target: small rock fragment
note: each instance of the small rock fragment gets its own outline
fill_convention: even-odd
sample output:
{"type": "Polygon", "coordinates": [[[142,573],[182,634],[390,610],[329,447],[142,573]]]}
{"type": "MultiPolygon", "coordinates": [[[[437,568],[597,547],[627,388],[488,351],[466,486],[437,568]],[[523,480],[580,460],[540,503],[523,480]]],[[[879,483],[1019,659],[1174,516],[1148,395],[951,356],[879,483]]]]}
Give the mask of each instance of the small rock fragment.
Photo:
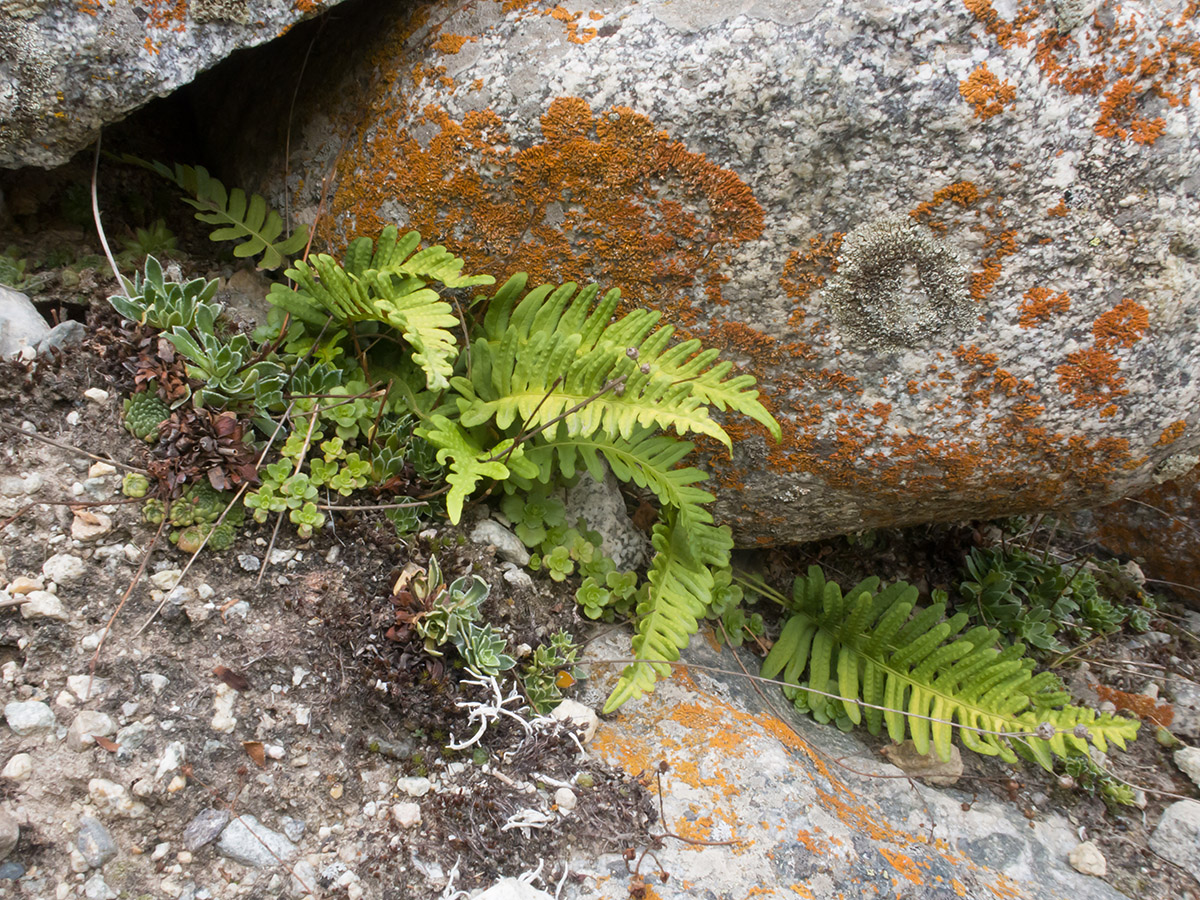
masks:
{"type": "Polygon", "coordinates": [[[593,739],[599,723],[599,718],[595,711],[586,705],[571,699],[565,699],[555,707],[551,714],[555,718],[573,723],[582,729],[582,742],[587,743],[593,739]]]}
{"type": "Polygon", "coordinates": [[[101,404],[107,401],[109,397],[109,393],[103,389],[97,388],[89,388],[83,392],[83,396],[89,400],[96,403],[101,404]]]}
{"type": "Polygon", "coordinates": [[[14,701],[6,704],[4,708],[5,719],[11,730],[20,737],[24,737],[47,732],[55,728],[56,722],[53,711],[46,703],[38,701],[14,701]]]}
{"type": "Polygon", "coordinates": [[[87,570],[87,566],[83,560],[71,554],[60,553],[52,556],[42,564],[42,573],[45,578],[59,585],[71,584],[83,577],[87,570]]]}
{"type": "Polygon", "coordinates": [[[118,725],[110,716],[104,713],[92,710],[83,710],[77,713],[68,730],[66,740],[68,748],[77,752],[82,752],[96,745],[95,736],[107,737],[116,733],[118,725]]]}
{"type": "Polygon", "coordinates": [[[116,844],[105,826],[98,820],[93,817],[85,815],[80,817],[75,846],[89,867],[100,868],[117,854],[116,844]]]}
{"type": "Polygon", "coordinates": [[[27,753],[18,753],[11,758],[0,773],[0,777],[17,782],[25,781],[32,775],[33,763],[31,755],[27,753]]]}
{"type": "Polygon", "coordinates": [[[116,892],[111,890],[105,881],[101,873],[97,872],[84,883],[84,897],[88,900],[114,900],[118,896],[116,892]]]}
{"type": "Polygon", "coordinates": [[[45,585],[42,579],[25,576],[20,576],[6,586],[5,591],[12,595],[23,595],[35,591],[43,590],[45,585]]]}
{"type": "Polygon", "coordinates": [[[421,824],[421,810],[419,804],[412,802],[398,803],[393,805],[391,810],[394,821],[402,828],[409,828],[421,824]]]}
{"type": "Polygon", "coordinates": [[[1200,748],[1192,747],[1184,747],[1173,754],[1175,765],[1196,784],[1200,786],[1200,748]]]}
{"type": "Polygon", "coordinates": [[[124,786],[106,779],[96,778],[89,781],[88,788],[89,798],[100,811],[129,818],[141,818],[147,811],[146,806],[130,797],[129,792],[124,786]]]}
{"type": "Polygon", "coordinates": [[[243,814],[230,822],[221,833],[216,848],[221,855],[243,865],[254,867],[274,866],[281,862],[287,862],[297,855],[297,847],[287,837],[264,826],[252,815],[243,814]]]}
{"type": "Polygon", "coordinates": [[[485,518],[477,522],[470,535],[470,539],[477,544],[494,546],[501,558],[520,566],[528,565],[530,558],[530,553],[523,543],[512,531],[493,519],[485,518]]]}
{"type": "Polygon", "coordinates": [[[884,747],[881,752],[894,765],[911,777],[918,777],[935,786],[950,786],[958,782],[963,773],[963,764],[958,746],[951,745],[950,759],[946,761],[941,760],[933,749],[926,755],[919,754],[911,740],[907,740],[899,744],[895,744],[884,747]]]}
{"type": "Polygon", "coordinates": [[[20,837],[20,831],[18,823],[11,813],[5,810],[0,810],[0,860],[5,860],[15,847],[20,837]]]}
{"type": "Polygon", "coordinates": [[[26,619],[37,618],[47,618],[62,621],[67,621],[69,616],[60,599],[54,594],[44,591],[33,591],[26,595],[27,600],[21,607],[21,617],[26,619]]]}
{"type": "Polygon", "coordinates": [[[167,745],[158,764],[155,777],[159,779],[181,767],[186,760],[186,745],[180,741],[174,741],[167,745]]]}
{"type": "Polygon", "coordinates": [[[150,577],[151,583],[157,588],[163,591],[170,591],[176,588],[182,576],[182,570],[176,568],[172,568],[157,572],[150,577]]]}
{"type": "Polygon", "coordinates": [[[200,811],[184,829],[183,842],[186,849],[193,852],[210,843],[218,837],[230,820],[230,814],[228,810],[219,810],[210,808],[200,811]]]}
{"type": "Polygon", "coordinates": [[[397,780],[397,789],[403,793],[413,797],[422,797],[429,793],[432,788],[432,784],[429,778],[422,777],[402,777],[397,780]]]}
{"type": "Polygon", "coordinates": [[[512,877],[506,877],[475,897],[475,900],[552,900],[552,895],[512,877]]]}
{"type": "Polygon", "coordinates": [[[71,535],[73,539],[82,542],[94,542],[111,531],[113,527],[112,519],[106,515],[85,509],[76,510],[71,528],[71,535]]]}
{"type": "Polygon", "coordinates": [[[232,714],[237,695],[235,691],[222,681],[216,687],[214,699],[214,713],[211,723],[212,729],[220,733],[232,733],[236,726],[238,720],[232,714]]]}
{"type": "Polygon", "coordinates": [[[107,679],[88,675],[76,675],[67,677],[67,688],[79,701],[86,701],[108,693],[110,685],[107,679]]]}
{"type": "Polygon", "coordinates": [[[142,685],[149,688],[153,694],[159,695],[169,682],[169,678],[158,673],[144,673],[139,676],[139,680],[142,685]]]}
{"type": "Polygon", "coordinates": [[[1072,867],[1083,874],[1102,878],[1106,875],[1107,867],[1105,858],[1094,842],[1086,841],[1078,845],[1070,852],[1068,860],[1072,867]]]}
{"type": "Polygon", "coordinates": [[[571,789],[563,787],[556,790],[554,797],[555,804],[559,810],[564,812],[573,810],[577,804],[577,798],[575,794],[571,789]]]}

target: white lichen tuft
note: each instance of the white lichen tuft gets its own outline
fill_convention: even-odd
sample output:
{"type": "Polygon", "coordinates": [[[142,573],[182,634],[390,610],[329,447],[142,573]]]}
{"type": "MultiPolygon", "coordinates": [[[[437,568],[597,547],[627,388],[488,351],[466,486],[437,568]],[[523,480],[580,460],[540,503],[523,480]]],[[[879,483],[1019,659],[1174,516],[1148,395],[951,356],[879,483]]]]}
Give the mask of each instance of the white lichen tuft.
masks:
{"type": "Polygon", "coordinates": [[[848,234],[842,243],[837,272],[823,295],[843,330],[857,342],[881,349],[911,347],[950,329],[969,327],[975,316],[974,306],[966,287],[967,273],[954,251],[907,216],[888,215],[862,223],[848,234]]]}

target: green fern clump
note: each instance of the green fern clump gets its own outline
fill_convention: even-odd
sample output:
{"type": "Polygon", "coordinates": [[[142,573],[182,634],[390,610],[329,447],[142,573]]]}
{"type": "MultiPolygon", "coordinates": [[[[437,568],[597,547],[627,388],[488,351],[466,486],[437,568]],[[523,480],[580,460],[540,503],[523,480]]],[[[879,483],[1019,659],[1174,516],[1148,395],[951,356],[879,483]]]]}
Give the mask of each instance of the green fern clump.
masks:
{"type": "Polygon", "coordinates": [[[1069,696],[1052,673],[1033,674],[1034,662],[1024,656],[1023,644],[999,648],[999,631],[982,626],[965,630],[969,617],[963,612],[946,619],[944,598],[925,608],[917,606],[918,589],[900,581],[880,589],[879,579],[868,578],[844,594],[838,584],[826,581],[819,567],[814,566],[793,584],[792,613],[761,668],[764,678],[780,677],[791,686],[784,691],[798,708],[822,722],[834,721],[846,729],[864,721],[873,735],[886,729],[893,742],[910,737],[922,755],[932,747],[943,760],[948,759],[955,726],[965,748],[1013,762],[1017,751],[1052,769],[1053,757],[1087,753],[1089,741],[1103,751],[1110,741],[1120,748],[1136,736],[1138,722],[1068,705],[1069,696]]]}

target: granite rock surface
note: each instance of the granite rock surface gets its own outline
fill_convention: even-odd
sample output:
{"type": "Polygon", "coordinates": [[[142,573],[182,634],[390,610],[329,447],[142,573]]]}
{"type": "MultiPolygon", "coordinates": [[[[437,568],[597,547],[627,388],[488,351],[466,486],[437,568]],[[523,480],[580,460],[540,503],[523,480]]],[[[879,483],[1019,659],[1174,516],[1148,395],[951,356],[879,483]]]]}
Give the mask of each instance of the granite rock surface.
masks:
{"type": "Polygon", "coordinates": [[[338,86],[305,112],[294,146],[289,202],[311,217],[328,187],[320,234],[335,248],[396,221],[465,256],[469,269],[503,276],[524,269],[536,281],[595,280],[621,288],[628,303],[656,307],[684,334],[707,340],[760,379],[767,403],[785,427],[778,445],[755,425],[732,419],[733,459],[706,447],[720,512],[743,544],[785,542],[888,525],[1065,508],[1106,501],[1152,483],[1200,447],[1200,339],[1200,110],[1196,45],[1200,23],[1179,3],[1126,2],[1118,19],[1105,4],[1047,4],[1018,19],[1014,4],[929,0],[907,4],[676,0],[513,3],[477,2],[407,7],[375,22],[338,86]]]}
{"type": "Polygon", "coordinates": [[[51,167],[64,163],[76,152],[94,140],[100,128],[157,97],[165,96],[236,50],[272,40],[300,20],[338,4],[342,0],[151,0],[3,0],[0,4],[0,168],[51,167]]]}

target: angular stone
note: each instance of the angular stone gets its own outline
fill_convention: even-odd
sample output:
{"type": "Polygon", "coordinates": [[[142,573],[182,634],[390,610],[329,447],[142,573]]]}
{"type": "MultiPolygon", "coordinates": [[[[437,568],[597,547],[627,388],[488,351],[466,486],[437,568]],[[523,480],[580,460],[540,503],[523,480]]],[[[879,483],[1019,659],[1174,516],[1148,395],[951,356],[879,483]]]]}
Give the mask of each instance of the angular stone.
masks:
{"type": "Polygon", "coordinates": [[[80,816],[75,846],[89,867],[100,868],[117,855],[117,847],[107,828],[93,816],[80,816]]]}
{"type": "Polygon", "coordinates": [[[193,852],[213,841],[219,836],[230,820],[230,814],[228,810],[210,809],[201,810],[185,828],[183,838],[184,845],[187,850],[193,852]]]}
{"type": "Polygon", "coordinates": [[[52,556],[43,563],[42,572],[46,578],[60,585],[71,584],[83,577],[87,570],[86,563],[78,557],[70,554],[60,553],[52,556]]]}
{"type": "Polygon", "coordinates": [[[15,847],[20,837],[20,830],[18,822],[7,810],[0,810],[0,861],[6,859],[15,847]]]}
{"type": "Polygon", "coordinates": [[[77,752],[82,752],[90,749],[96,745],[95,737],[108,737],[116,733],[118,729],[118,725],[112,717],[102,712],[91,710],[83,710],[77,713],[68,730],[66,740],[68,748],[77,752]]]}
{"type": "Polygon", "coordinates": [[[89,798],[101,812],[129,818],[141,818],[148,810],[144,804],[131,798],[128,789],[121,785],[106,779],[94,778],[89,781],[88,786],[89,798]]]}
{"type": "Polygon", "coordinates": [[[254,867],[274,866],[282,862],[288,862],[296,856],[298,849],[287,837],[264,826],[252,815],[242,814],[230,822],[221,833],[217,845],[217,851],[223,856],[243,865],[254,867]]]}
{"type": "Polygon", "coordinates": [[[13,701],[6,704],[4,708],[5,719],[11,730],[21,738],[50,731],[55,727],[56,721],[53,711],[46,703],[38,701],[13,701]]]}
{"type": "Polygon", "coordinates": [[[69,615],[62,602],[57,595],[44,591],[32,591],[26,595],[26,602],[20,606],[22,618],[29,619],[35,619],[44,618],[65,621],[69,620],[69,615]]]}
{"type": "Polygon", "coordinates": [[[9,759],[0,773],[0,777],[16,782],[22,782],[28,780],[33,772],[33,760],[31,755],[27,753],[18,753],[9,759]]]}
{"type": "Polygon", "coordinates": [[[581,739],[586,744],[593,739],[599,724],[599,718],[596,712],[590,707],[570,698],[562,700],[552,711],[551,715],[555,718],[570,722],[576,725],[582,730],[581,739]]]}
{"type": "Polygon", "coordinates": [[[477,544],[494,546],[501,558],[520,566],[528,565],[530,558],[530,553],[521,540],[510,530],[494,519],[486,518],[480,520],[471,531],[471,540],[477,544]]]}
{"type": "Polygon", "coordinates": [[[1083,874],[1103,878],[1107,871],[1107,863],[1105,858],[1094,842],[1086,841],[1074,848],[1069,855],[1068,860],[1074,869],[1083,874]]]}
{"type": "Polygon", "coordinates": [[[963,764],[960,751],[957,746],[951,744],[949,760],[942,761],[932,749],[924,755],[918,753],[912,741],[907,740],[901,743],[885,746],[881,751],[888,761],[899,768],[908,776],[925,780],[929,784],[939,786],[948,786],[956,784],[963,774],[963,764]]]}
{"type": "MultiPolygon", "coordinates": [[[[363,84],[373,115],[359,118],[349,138],[335,127],[364,92],[331,92],[329,105],[312,108],[304,138],[311,173],[324,172],[345,146],[327,208],[334,248],[395,220],[465,258],[467,272],[529,271],[532,283],[594,280],[623,290],[627,304],[662,311],[686,336],[703,339],[760,380],[764,400],[784,426],[781,443],[738,416],[722,415],[732,439],[732,459],[714,445],[699,454],[714,474],[718,514],[742,545],[790,542],[875,527],[1065,508],[1107,501],[1153,483],[1200,449],[1195,347],[1200,346],[1200,213],[1190,199],[1200,166],[1188,143],[1200,129],[1200,106],[1166,102],[1193,89],[1189,74],[1167,70],[1156,32],[1126,22],[1166,22],[1163,40],[1196,40],[1182,0],[1162,9],[1146,0],[1128,0],[1117,22],[1081,17],[1065,42],[1033,55],[1038,35],[1063,25],[1049,4],[1015,22],[1016,5],[936,0],[921,4],[616,0],[593,19],[531,15],[517,3],[482,17],[474,3],[422,21],[404,8],[370,22],[377,52],[345,57],[345,84],[363,84]],[[1141,64],[1160,73],[1132,84],[1121,69],[1141,64]],[[1070,91],[1066,83],[1087,73],[1097,90],[1070,91]],[[535,223],[510,214],[513,209],[537,209],[535,223]],[[431,67],[445,66],[443,78],[421,77],[431,67]]],[[[296,203],[317,207],[322,179],[311,176],[296,203]]],[[[284,171],[276,158],[255,159],[257,172],[284,171]]]]}
{"type": "Polygon", "coordinates": [[[25,294],[0,284],[0,357],[5,359],[15,356],[25,347],[29,347],[32,351],[38,342],[44,338],[49,331],[50,327],[25,294]]]}

